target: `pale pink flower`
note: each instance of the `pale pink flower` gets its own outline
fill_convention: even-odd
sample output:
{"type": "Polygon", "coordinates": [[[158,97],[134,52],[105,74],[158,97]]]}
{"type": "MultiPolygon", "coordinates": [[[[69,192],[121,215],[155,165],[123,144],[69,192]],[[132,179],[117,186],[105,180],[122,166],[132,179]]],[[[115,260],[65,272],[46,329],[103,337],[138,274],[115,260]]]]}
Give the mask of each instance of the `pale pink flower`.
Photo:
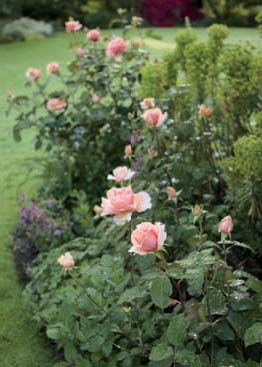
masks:
{"type": "Polygon", "coordinates": [[[82,23],[81,25],[79,21],[76,21],[72,19],[70,20],[65,23],[65,28],[67,33],[68,32],[73,33],[79,31],[82,27],[82,23]]]}
{"type": "Polygon", "coordinates": [[[48,64],[47,65],[47,73],[50,74],[55,74],[59,73],[60,67],[59,63],[57,62],[52,62],[48,64]]]}
{"type": "Polygon", "coordinates": [[[66,252],[65,254],[60,256],[57,261],[63,268],[67,270],[75,267],[75,263],[73,258],[70,252],[66,252]]]}
{"type": "Polygon", "coordinates": [[[129,144],[130,145],[126,145],[124,150],[126,158],[127,157],[133,156],[132,155],[132,146],[129,144]]]}
{"type": "Polygon", "coordinates": [[[87,34],[87,39],[90,41],[94,42],[98,42],[100,39],[101,35],[99,31],[100,30],[94,29],[92,30],[90,30],[87,34]]]}
{"type": "Polygon", "coordinates": [[[26,73],[26,76],[30,79],[34,81],[36,81],[40,78],[41,72],[41,70],[37,68],[29,68],[26,73]]]}
{"type": "Polygon", "coordinates": [[[153,253],[162,249],[167,237],[165,229],[165,225],[158,222],[154,224],[148,222],[144,222],[136,226],[136,229],[132,232],[131,237],[132,246],[129,251],[130,252],[136,253],[140,255],[145,255],[149,253],[153,253]]]}
{"type": "Polygon", "coordinates": [[[106,54],[107,56],[115,59],[118,56],[124,52],[127,48],[127,41],[119,37],[115,38],[108,43],[106,49],[106,54]]]}
{"type": "Polygon", "coordinates": [[[233,228],[233,224],[232,217],[229,215],[225,217],[220,221],[218,228],[218,231],[223,234],[226,235],[230,234],[232,232],[233,228]]]}
{"type": "Polygon", "coordinates": [[[119,188],[114,187],[107,192],[107,197],[102,199],[102,211],[101,216],[113,215],[115,223],[122,224],[126,222],[131,220],[132,213],[137,212],[143,212],[152,207],[151,198],[149,194],[145,192],[140,192],[135,194],[130,186],[127,187],[119,188]]]}
{"type": "Polygon", "coordinates": [[[107,178],[109,180],[113,180],[117,182],[123,182],[121,181],[131,180],[132,178],[135,174],[135,172],[125,166],[121,166],[116,168],[113,170],[113,175],[108,175],[107,178]]]}
{"type": "Polygon", "coordinates": [[[172,186],[168,186],[166,190],[167,191],[168,199],[173,199],[177,196],[177,192],[176,191],[172,186]]]}
{"type": "Polygon", "coordinates": [[[155,109],[150,109],[144,112],[143,117],[145,121],[147,126],[151,128],[154,127],[159,127],[164,123],[167,118],[167,113],[162,113],[161,109],[157,108],[153,108],[155,109]]]}
{"type": "Polygon", "coordinates": [[[151,109],[155,107],[155,102],[154,98],[145,98],[140,104],[141,108],[144,110],[151,109]]]}
{"type": "Polygon", "coordinates": [[[198,112],[201,117],[208,118],[212,115],[213,111],[213,108],[211,107],[207,107],[206,105],[202,104],[200,105],[199,106],[199,112],[198,112]]]}
{"type": "Polygon", "coordinates": [[[100,100],[101,99],[98,95],[94,94],[92,96],[92,102],[94,103],[98,103],[100,100]]]}
{"type": "Polygon", "coordinates": [[[47,103],[47,109],[52,112],[56,113],[60,113],[64,111],[66,107],[66,102],[63,100],[59,98],[51,98],[47,103]]]}
{"type": "Polygon", "coordinates": [[[78,57],[82,57],[85,56],[86,52],[85,50],[81,48],[77,48],[76,53],[78,57]]]}

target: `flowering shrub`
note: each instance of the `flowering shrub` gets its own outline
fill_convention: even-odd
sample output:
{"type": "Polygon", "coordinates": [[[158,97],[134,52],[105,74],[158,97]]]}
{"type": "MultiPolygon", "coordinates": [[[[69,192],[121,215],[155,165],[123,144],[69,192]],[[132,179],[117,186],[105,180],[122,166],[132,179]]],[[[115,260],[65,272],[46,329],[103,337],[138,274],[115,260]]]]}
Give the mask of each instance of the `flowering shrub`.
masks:
{"type": "MultiPolygon", "coordinates": [[[[66,164],[70,165],[70,177],[67,195],[62,195],[61,208],[66,211],[73,239],[42,249],[36,260],[26,292],[34,317],[63,351],[67,366],[154,367],[247,367],[258,367],[261,359],[261,300],[262,296],[259,266],[259,259],[245,240],[249,237],[242,232],[237,216],[238,206],[230,207],[225,200],[227,188],[222,169],[228,167],[228,159],[236,167],[228,181],[239,175],[260,176],[260,166],[252,163],[260,154],[260,138],[259,97],[253,69],[259,70],[259,57],[243,46],[237,56],[234,45],[224,46],[227,29],[217,26],[209,29],[209,39],[206,44],[195,41],[191,31],[186,30],[177,49],[181,58],[181,65],[177,60],[177,54],[173,55],[176,66],[172,67],[172,58],[169,54],[156,68],[164,74],[152,75],[154,64],[144,66],[144,62],[125,40],[118,38],[103,44],[97,31],[87,35],[90,46],[77,51],[77,59],[69,67],[72,74],[65,86],[75,86],[75,96],[68,92],[52,95],[40,103],[38,120],[33,126],[40,127],[37,137],[48,149],[52,141],[53,162],[58,162],[65,173],[66,164]],[[242,136],[248,129],[251,118],[256,115],[257,136],[242,136]],[[91,199],[96,204],[92,219],[86,201],[91,199]],[[74,137],[77,129],[79,147],[75,149],[74,137]],[[164,84],[155,84],[159,77],[164,79],[164,84]],[[141,66],[142,87],[138,84],[141,66]],[[183,85],[175,79],[183,75],[183,85]],[[246,88],[241,84],[242,80],[250,82],[246,88]],[[168,74],[174,85],[168,85],[168,74]],[[239,66],[237,71],[233,66],[234,61],[239,66]],[[234,148],[236,157],[230,157],[234,148]],[[100,55],[97,63],[93,59],[100,55]],[[233,140],[240,138],[234,146],[233,140]]],[[[20,215],[41,226],[45,221],[38,219],[39,210],[30,208],[20,215]]],[[[30,83],[42,91],[41,77],[30,79],[30,83]]],[[[23,126],[21,113],[14,134],[18,134],[23,126]]],[[[19,104],[24,99],[12,97],[12,103],[19,104]]],[[[60,71],[56,69],[54,77],[60,77],[60,71]]],[[[62,185],[63,179],[55,184],[62,185]]],[[[30,109],[29,120],[33,117],[30,109]]]]}
{"type": "MultiPolygon", "coordinates": [[[[16,118],[17,123],[14,128],[14,137],[19,142],[22,130],[34,127],[36,132],[35,139],[35,149],[43,148],[48,151],[51,158],[48,175],[48,194],[60,198],[65,198],[73,189],[84,190],[91,200],[96,196],[101,194],[104,188],[100,181],[101,172],[110,172],[120,160],[124,143],[130,141],[129,113],[136,110],[138,98],[138,84],[141,67],[144,63],[146,53],[120,37],[114,37],[110,39],[102,39],[102,35],[97,29],[87,32],[87,41],[77,48],[75,59],[68,66],[68,74],[62,73],[58,62],[50,62],[47,66],[47,79],[38,68],[29,68],[26,74],[28,79],[27,86],[30,91],[29,96],[15,96],[9,99],[10,107],[18,111],[16,118]],[[54,90],[53,85],[54,77],[60,87],[54,90]],[[61,176],[57,175],[60,170],[61,176]]],[[[71,20],[66,23],[66,30],[71,33],[79,32],[83,26],[77,21],[71,20]]]]}

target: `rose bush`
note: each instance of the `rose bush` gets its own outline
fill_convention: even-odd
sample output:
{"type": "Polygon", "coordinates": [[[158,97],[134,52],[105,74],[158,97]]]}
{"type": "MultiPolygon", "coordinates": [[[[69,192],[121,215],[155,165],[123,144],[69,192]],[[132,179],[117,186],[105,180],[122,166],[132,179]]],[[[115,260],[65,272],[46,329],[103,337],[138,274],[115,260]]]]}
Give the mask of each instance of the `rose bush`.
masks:
{"type": "MultiPolygon", "coordinates": [[[[24,97],[9,96],[11,105],[26,109],[18,117],[14,132],[18,138],[20,130],[31,125],[38,128],[36,140],[51,150],[51,163],[62,170],[64,176],[54,175],[55,185],[47,186],[67,219],[72,237],[39,249],[26,293],[34,318],[63,352],[66,366],[106,367],[196,367],[259,367],[261,356],[262,294],[260,260],[254,249],[261,238],[259,230],[251,237],[247,223],[241,220],[244,211],[233,198],[227,201],[236,177],[246,177],[236,189],[244,183],[254,183],[253,187],[260,187],[261,171],[259,161],[261,125],[259,115],[260,87],[255,81],[259,78],[260,57],[247,47],[240,47],[238,54],[234,45],[224,45],[227,29],[220,26],[210,27],[208,43],[198,43],[190,29],[178,36],[175,54],[166,56],[163,62],[144,65],[144,54],[121,38],[103,42],[96,34],[88,37],[88,46],[77,50],[77,59],[69,65],[70,74],[61,93],[48,95],[40,76],[30,79],[29,85],[36,87],[37,104],[27,111],[29,100],[24,97]],[[257,132],[257,137],[246,135],[251,129],[257,132]],[[241,142],[247,139],[249,149],[244,149],[241,142]],[[96,204],[92,214],[88,203],[96,204]],[[65,176],[69,184],[65,191],[65,176]]],[[[29,218],[37,224],[40,217],[30,212],[29,218]]],[[[45,200],[47,188],[40,191],[40,202],[45,200]]],[[[61,78],[60,71],[51,76],[61,78]]]]}

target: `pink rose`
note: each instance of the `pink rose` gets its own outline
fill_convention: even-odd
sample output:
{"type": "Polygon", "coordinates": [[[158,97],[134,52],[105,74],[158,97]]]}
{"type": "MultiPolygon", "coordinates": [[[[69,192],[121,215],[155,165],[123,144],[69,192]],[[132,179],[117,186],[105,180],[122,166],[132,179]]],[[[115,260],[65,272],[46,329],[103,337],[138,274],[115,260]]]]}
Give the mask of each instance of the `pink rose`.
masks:
{"type": "Polygon", "coordinates": [[[132,155],[132,147],[129,143],[129,145],[126,145],[124,149],[125,155],[127,157],[133,156],[132,155]]]}
{"type": "Polygon", "coordinates": [[[176,191],[172,186],[168,186],[166,190],[167,191],[168,199],[173,199],[177,196],[177,192],[176,191]]]}
{"type": "Polygon", "coordinates": [[[86,53],[86,51],[85,50],[81,48],[77,48],[76,53],[78,57],[83,57],[86,53]]]}
{"type": "Polygon", "coordinates": [[[72,20],[67,21],[65,24],[65,26],[66,32],[70,32],[70,33],[79,31],[82,27],[82,23],[81,25],[79,21],[76,21],[72,19],[72,20]]]}
{"type": "Polygon", "coordinates": [[[94,103],[98,103],[100,100],[101,99],[98,95],[94,94],[92,96],[92,102],[94,103]]]}
{"type": "Polygon", "coordinates": [[[152,207],[151,198],[149,194],[145,192],[141,192],[134,194],[131,186],[127,186],[129,187],[117,188],[114,187],[107,192],[107,197],[102,199],[102,211],[101,216],[113,215],[115,223],[120,224],[130,221],[133,212],[143,212],[152,207]]]}
{"type": "Polygon", "coordinates": [[[94,30],[90,30],[87,34],[87,38],[88,40],[93,42],[97,42],[99,41],[101,36],[99,31],[96,29],[92,29],[94,30]]]}
{"type": "Polygon", "coordinates": [[[119,55],[123,53],[127,48],[127,42],[123,39],[119,37],[117,37],[109,42],[106,49],[106,54],[108,57],[115,58],[119,55]]]}
{"type": "Polygon", "coordinates": [[[231,233],[233,229],[233,223],[232,218],[230,215],[225,217],[220,221],[218,229],[219,232],[225,235],[227,235],[231,233]]]}
{"type": "Polygon", "coordinates": [[[140,104],[141,108],[144,110],[150,109],[154,108],[155,104],[155,102],[154,98],[147,98],[143,100],[140,104]]]}
{"type": "Polygon", "coordinates": [[[167,118],[167,113],[162,113],[161,109],[157,108],[153,108],[155,109],[150,109],[146,111],[143,115],[143,117],[145,121],[147,126],[151,128],[154,127],[160,127],[164,122],[167,118]]]}
{"type": "Polygon", "coordinates": [[[144,222],[136,226],[136,229],[132,232],[131,237],[132,246],[129,251],[130,252],[136,253],[140,255],[146,255],[146,254],[161,250],[163,246],[167,236],[165,230],[165,225],[158,223],[153,224],[149,222],[144,222]]]}
{"type": "Polygon", "coordinates": [[[70,269],[74,268],[75,264],[74,260],[70,252],[66,252],[65,254],[60,256],[57,261],[64,269],[70,269]]]}
{"type": "Polygon", "coordinates": [[[135,172],[130,169],[124,166],[120,166],[113,170],[113,175],[108,175],[107,178],[109,180],[113,180],[117,182],[123,182],[121,181],[131,180],[135,173],[135,172]]]}
{"type": "Polygon", "coordinates": [[[47,109],[52,112],[59,113],[63,112],[65,110],[66,106],[66,102],[63,100],[59,98],[51,98],[47,103],[47,109]]]}
{"type": "Polygon", "coordinates": [[[47,73],[50,74],[55,74],[59,72],[60,68],[60,66],[58,62],[52,62],[48,64],[47,65],[47,73]]]}
{"type": "Polygon", "coordinates": [[[40,78],[41,72],[41,70],[37,68],[29,68],[26,73],[26,76],[30,79],[34,81],[36,81],[40,78]]]}
{"type": "Polygon", "coordinates": [[[201,117],[208,118],[212,115],[213,111],[213,108],[212,107],[208,107],[203,104],[199,105],[199,112],[198,112],[201,117]]]}

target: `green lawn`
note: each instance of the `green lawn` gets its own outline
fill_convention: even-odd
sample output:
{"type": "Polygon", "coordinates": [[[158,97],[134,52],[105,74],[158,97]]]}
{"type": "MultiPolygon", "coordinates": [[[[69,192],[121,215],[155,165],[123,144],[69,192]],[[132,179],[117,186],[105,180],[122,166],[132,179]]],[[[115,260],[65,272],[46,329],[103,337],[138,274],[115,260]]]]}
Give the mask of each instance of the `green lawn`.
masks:
{"type": "MultiPolygon", "coordinates": [[[[24,182],[26,175],[25,161],[35,154],[32,148],[32,135],[27,134],[20,144],[15,144],[12,139],[12,117],[7,119],[4,112],[6,108],[5,97],[6,90],[12,90],[15,94],[24,93],[25,70],[30,66],[41,67],[43,71],[47,62],[57,60],[65,67],[73,52],[68,47],[70,35],[60,33],[51,39],[0,45],[0,152],[1,156],[0,167],[1,176],[0,183],[1,200],[0,213],[0,270],[1,274],[0,283],[0,294],[1,298],[0,309],[0,367],[49,367],[54,365],[54,358],[44,338],[40,336],[23,303],[21,295],[22,287],[18,282],[11,251],[11,240],[9,234],[17,219],[17,205],[16,200],[18,193],[22,191],[33,195],[36,185],[36,181],[24,182]]],[[[164,38],[160,41],[146,38],[145,43],[156,58],[166,51],[175,46],[173,42],[177,29],[162,29],[156,31],[164,38]]],[[[248,41],[262,49],[262,43],[257,31],[252,29],[230,29],[230,41],[240,42],[248,41]]],[[[197,30],[201,39],[206,37],[205,30],[201,28],[197,30]]]]}

